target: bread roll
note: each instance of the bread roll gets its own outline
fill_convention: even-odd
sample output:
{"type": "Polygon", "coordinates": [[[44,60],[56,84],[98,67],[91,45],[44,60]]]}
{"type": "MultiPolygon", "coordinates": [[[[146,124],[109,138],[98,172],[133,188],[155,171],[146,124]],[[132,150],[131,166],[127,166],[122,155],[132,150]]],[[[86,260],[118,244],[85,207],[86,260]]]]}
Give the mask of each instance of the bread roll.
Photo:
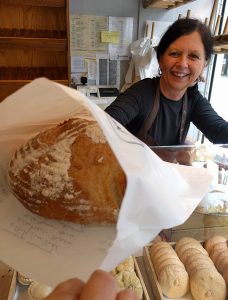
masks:
{"type": "Polygon", "coordinates": [[[171,245],[166,242],[160,241],[162,242],[157,242],[153,244],[150,249],[150,257],[154,267],[157,278],[163,294],[170,298],[178,298],[184,296],[188,292],[189,288],[189,278],[187,273],[183,264],[178,257],[171,245]]]}
{"type": "Polygon", "coordinates": [[[175,248],[188,273],[190,280],[190,289],[194,299],[197,300],[225,300],[226,296],[226,286],[225,282],[223,278],[216,269],[214,264],[210,257],[209,257],[208,253],[198,241],[192,238],[181,238],[176,244],[175,248]]]}
{"type": "Polygon", "coordinates": [[[217,260],[221,253],[228,250],[227,248],[227,244],[225,243],[218,243],[214,245],[210,252],[210,257],[215,264],[217,260]]]}
{"type": "Polygon", "coordinates": [[[185,269],[179,265],[177,264],[173,264],[171,265],[167,265],[167,267],[163,267],[158,276],[158,281],[161,287],[162,291],[163,294],[169,298],[179,298],[184,296],[188,292],[189,288],[189,278],[187,273],[185,269]]]}
{"type": "Polygon", "coordinates": [[[225,243],[226,245],[226,239],[222,236],[219,235],[215,235],[213,236],[206,241],[205,240],[204,246],[207,251],[209,254],[209,256],[214,246],[219,243],[225,243]]]}
{"type": "Polygon", "coordinates": [[[195,239],[191,237],[184,237],[180,239],[176,242],[175,249],[176,252],[179,253],[181,247],[182,249],[183,245],[191,243],[195,243],[198,244],[199,242],[195,239]]]}
{"type": "Polygon", "coordinates": [[[126,178],[124,173],[113,153],[96,121],[87,120],[79,118],[75,118],[67,121],[59,125],[40,133],[31,139],[23,146],[17,150],[10,163],[9,172],[9,186],[14,194],[24,206],[32,212],[41,216],[53,219],[69,221],[82,224],[107,224],[116,223],[118,214],[122,199],[124,195],[126,183],[126,178]]]}
{"type": "Polygon", "coordinates": [[[190,276],[190,284],[191,292],[195,300],[225,300],[226,298],[226,285],[224,279],[215,269],[209,268],[206,269],[202,269],[190,276]]]}
{"type": "Polygon", "coordinates": [[[197,249],[201,252],[206,255],[208,255],[207,251],[206,251],[200,243],[200,242],[195,239],[191,238],[183,237],[185,238],[182,238],[176,243],[175,250],[180,258],[181,258],[182,254],[188,249],[193,248],[193,249],[197,249]]]}

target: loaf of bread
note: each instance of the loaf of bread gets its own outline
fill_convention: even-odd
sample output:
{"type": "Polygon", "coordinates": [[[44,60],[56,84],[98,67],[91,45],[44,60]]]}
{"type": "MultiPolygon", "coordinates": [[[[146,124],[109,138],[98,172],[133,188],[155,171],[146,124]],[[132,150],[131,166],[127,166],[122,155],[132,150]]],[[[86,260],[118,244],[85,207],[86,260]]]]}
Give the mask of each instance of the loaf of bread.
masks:
{"type": "Polygon", "coordinates": [[[79,118],[74,118],[52,128],[42,132],[30,139],[27,143],[17,150],[10,163],[8,175],[9,186],[16,197],[24,206],[32,212],[41,216],[53,219],[62,220],[83,224],[111,224],[116,223],[120,206],[124,195],[126,184],[126,177],[121,167],[108,144],[104,135],[96,121],[79,118]]]}

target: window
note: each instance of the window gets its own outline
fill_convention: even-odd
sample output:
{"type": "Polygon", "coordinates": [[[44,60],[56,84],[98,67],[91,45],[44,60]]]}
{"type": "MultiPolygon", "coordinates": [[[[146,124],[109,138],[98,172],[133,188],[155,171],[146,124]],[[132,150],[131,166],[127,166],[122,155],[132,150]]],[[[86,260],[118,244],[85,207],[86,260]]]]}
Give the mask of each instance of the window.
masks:
{"type": "Polygon", "coordinates": [[[225,54],[223,59],[222,68],[221,75],[226,76],[228,76],[228,54],[225,54]]]}

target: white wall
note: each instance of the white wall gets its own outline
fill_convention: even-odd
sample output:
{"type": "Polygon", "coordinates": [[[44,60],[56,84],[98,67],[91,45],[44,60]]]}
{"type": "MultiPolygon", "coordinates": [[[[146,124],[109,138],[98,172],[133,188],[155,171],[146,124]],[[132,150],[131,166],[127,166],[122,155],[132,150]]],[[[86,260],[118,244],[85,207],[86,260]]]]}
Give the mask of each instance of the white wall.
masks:
{"type": "Polygon", "coordinates": [[[192,13],[192,16],[203,19],[210,16],[210,13],[212,8],[213,0],[197,0],[185,5],[179,6],[178,8],[166,10],[167,9],[150,8],[144,9],[142,0],[70,0],[70,14],[93,15],[98,15],[124,17],[133,17],[135,22],[134,23],[134,39],[136,39],[144,36],[145,26],[146,20],[161,21],[167,21],[172,22],[176,20],[179,14],[186,15],[188,9],[191,9],[192,13]]]}
{"type": "Polygon", "coordinates": [[[134,24],[134,39],[136,39],[138,34],[138,20],[139,6],[140,0],[70,0],[70,14],[89,15],[105,16],[126,17],[133,17],[135,21],[134,24]]]}
{"type": "Polygon", "coordinates": [[[151,20],[155,21],[155,27],[156,25],[156,21],[160,21],[171,22],[175,21],[178,17],[179,14],[186,15],[188,10],[190,9],[191,11],[191,16],[197,18],[204,20],[207,16],[209,19],[213,3],[213,0],[197,0],[192,2],[188,4],[180,6],[178,8],[166,10],[168,9],[149,8],[145,9],[143,9],[142,0],[140,4],[139,23],[139,28],[138,32],[140,37],[144,36],[145,26],[146,19],[147,20],[151,20]]]}

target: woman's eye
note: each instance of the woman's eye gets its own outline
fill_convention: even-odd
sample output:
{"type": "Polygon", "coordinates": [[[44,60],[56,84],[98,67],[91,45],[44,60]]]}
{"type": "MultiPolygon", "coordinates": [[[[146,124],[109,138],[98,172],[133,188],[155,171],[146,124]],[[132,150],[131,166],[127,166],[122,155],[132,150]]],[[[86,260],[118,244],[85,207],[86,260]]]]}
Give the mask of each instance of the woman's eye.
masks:
{"type": "Polygon", "coordinates": [[[171,51],[170,56],[174,57],[178,57],[179,53],[180,52],[172,52],[171,51]]]}
{"type": "Polygon", "coordinates": [[[194,60],[199,59],[199,56],[195,54],[192,54],[188,56],[190,57],[190,58],[194,60]]]}

